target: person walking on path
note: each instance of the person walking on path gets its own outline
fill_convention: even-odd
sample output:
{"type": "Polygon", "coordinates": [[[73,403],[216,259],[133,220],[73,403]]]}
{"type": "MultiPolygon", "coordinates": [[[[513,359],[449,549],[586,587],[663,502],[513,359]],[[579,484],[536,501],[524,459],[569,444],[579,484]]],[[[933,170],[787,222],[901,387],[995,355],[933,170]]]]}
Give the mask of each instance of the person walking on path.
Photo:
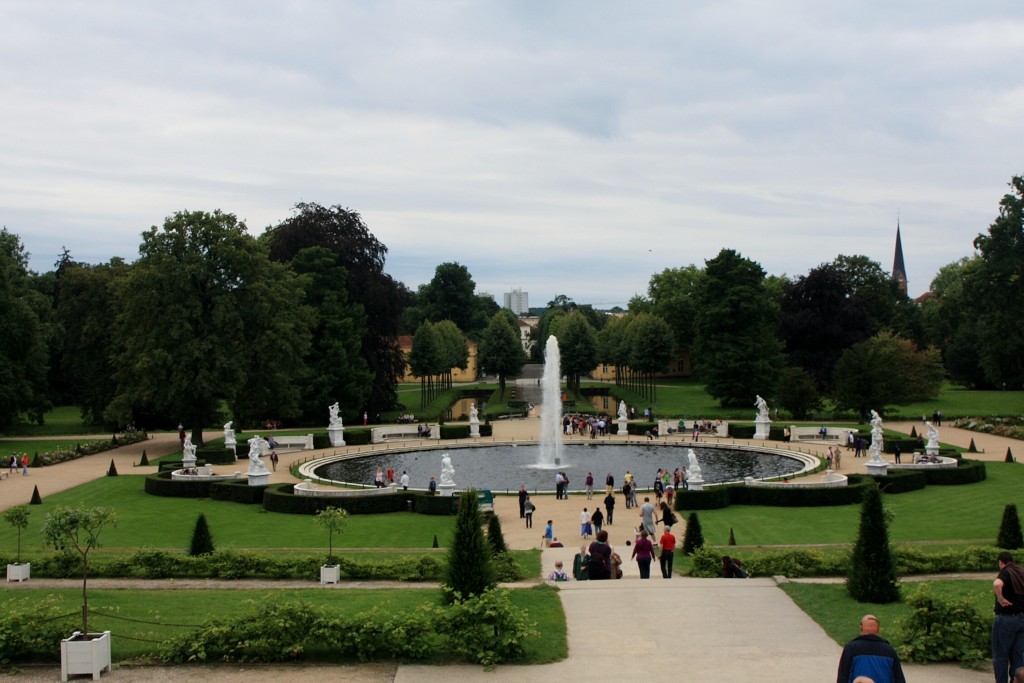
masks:
{"type": "Polygon", "coordinates": [[[607,512],[606,521],[609,526],[613,525],[613,516],[615,505],[615,498],[613,493],[609,493],[604,500],[605,506],[607,512]]]}
{"type": "Polygon", "coordinates": [[[533,515],[536,508],[527,495],[524,501],[524,512],[525,526],[528,530],[533,528],[532,522],[533,520],[533,515]]]}
{"type": "Polygon", "coordinates": [[[604,516],[600,507],[596,507],[591,517],[593,525],[594,533],[600,533],[603,527],[604,520],[604,516]]]}
{"type": "Polygon", "coordinates": [[[637,562],[639,569],[641,579],[650,579],[650,568],[653,558],[653,545],[649,539],[647,531],[648,530],[644,529],[640,531],[640,536],[636,538],[633,549],[632,556],[637,562]]]}
{"type": "Polygon", "coordinates": [[[650,503],[649,497],[644,497],[644,504],[640,507],[641,526],[641,530],[646,532],[648,536],[654,536],[656,530],[654,518],[656,510],[655,506],[650,503]]]}
{"type": "Polygon", "coordinates": [[[837,678],[837,683],[851,683],[859,677],[864,676],[875,683],[906,683],[899,659],[893,647],[884,639],[879,636],[879,620],[873,615],[868,614],[862,618],[860,626],[860,635],[849,642],[844,648],[840,660],[837,678]]]}
{"type": "Polygon", "coordinates": [[[664,528],[663,534],[659,540],[660,554],[659,558],[662,575],[664,579],[671,579],[673,573],[674,555],[676,544],[676,539],[670,528],[667,524],[664,528]]]}
{"type": "Polygon", "coordinates": [[[996,683],[1006,683],[1012,673],[1024,665],[1024,569],[1016,564],[1011,553],[1003,550],[998,556],[999,572],[993,583],[995,617],[992,628],[991,636],[993,669],[996,683]]]}
{"type": "Polygon", "coordinates": [[[23,477],[28,475],[29,462],[29,458],[26,452],[25,454],[22,455],[21,461],[22,471],[23,477]]]}
{"type": "Polygon", "coordinates": [[[581,537],[584,539],[589,539],[592,532],[592,527],[591,516],[588,511],[588,508],[585,507],[581,513],[580,521],[581,525],[581,537]]]}
{"type": "Polygon", "coordinates": [[[550,547],[554,537],[553,534],[553,520],[548,519],[547,522],[542,540],[543,547],[550,547]]]}
{"type": "Polygon", "coordinates": [[[614,478],[611,472],[608,472],[606,476],[606,495],[614,495],[614,478]]]}
{"type": "Polygon", "coordinates": [[[525,503],[528,497],[528,494],[524,484],[521,484],[518,491],[519,509],[521,519],[525,518],[525,503]]]}

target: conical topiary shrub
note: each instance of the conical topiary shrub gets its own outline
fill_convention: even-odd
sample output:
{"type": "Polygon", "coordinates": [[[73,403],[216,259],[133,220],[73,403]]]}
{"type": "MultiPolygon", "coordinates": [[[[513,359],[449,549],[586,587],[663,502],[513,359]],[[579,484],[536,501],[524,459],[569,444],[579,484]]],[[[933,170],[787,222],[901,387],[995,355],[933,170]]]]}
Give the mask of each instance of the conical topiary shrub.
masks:
{"type": "Polygon", "coordinates": [[[36,485],[33,492],[30,502],[31,505],[42,505],[42,499],[40,494],[38,490],[38,486],[36,485]]]}
{"type": "Polygon", "coordinates": [[[730,528],[729,538],[728,541],[728,545],[733,546],[737,545],[736,544],[736,540],[734,534],[733,528],[731,526],[730,528]]]}
{"type": "Polygon", "coordinates": [[[453,601],[479,595],[496,585],[496,577],[487,540],[484,535],[476,490],[470,489],[460,494],[459,504],[453,540],[447,556],[444,591],[446,600],[453,601]]]}
{"type": "Polygon", "coordinates": [[[109,469],[108,467],[107,476],[118,476],[118,471],[117,471],[115,463],[113,459],[111,459],[109,469]]]}
{"type": "Polygon", "coordinates": [[[149,463],[146,450],[144,449],[142,453],[141,458],[139,462],[139,466],[149,466],[149,463]]]}
{"type": "Polygon", "coordinates": [[[508,551],[508,547],[504,539],[500,521],[497,515],[491,514],[488,522],[487,537],[493,552],[496,555],[508,551]]]}
{"type": "Polygon", "coordinates": [[[909,435],[911,438],[915,438],[916,439],[918,435],[914,426],[912,426],[912,429],[909,435]]]}
{"type": "Polygon", "coordinates": [[[35,451],[31,464],[32,468],[37,468],[42,466],[42,464],[38,451],[35,451]]]}
{"type": "Polygon", "coordinates": [[[682,550],[685,555],[691,555],[697,550],[703,547],[705,543],[699,519],[696,512],[691,512],[687,520],[686,529],[683,543],[682,550]]]}
{"type": "Polygon", "coordinates": [[[437,535],[435,534],[434,533],[432,548],[439,548],[439,544],[437,535]]]}
{"type": "Polygon", "coordinates": [[[1011,463],[1016,461],[1015,460],[1010,447],[1008,447],[1007,450],[1005,458],[1005,462],[1011,463]]]}
{"type": "Polygon", "coordinates": [[[1005,507],[996,543],[997,547],[1006,550],[1013,550],[1024,548],[1024,536],[1018,514],[1017,508],[1015,504],[1007,504],[1005,507]]]}
{"type": "Polygon", "coordinates": [[[969,445],[968,450],[968,452],[973,453],[977,453],[977,450],[974,439],[972,438],[969,445]]]}
{"type": "Polygon", "coordinates": [[[200,513],[196,521],[193,532],[190,547],[190,555],[196,556],[214,553],[214,545],[211,533],[204,513],[200,513]]]}
{"type": "Polygon", "coordinates": [[[859,533],[852,555],[847,580],[847,591],[856,601],[884,604],[899,601],[900,591],[894,556],[889,541],[886,519],[882,503],[881,493],[877,486],[871,485],[865,491],[861,509],[859,533]]]}

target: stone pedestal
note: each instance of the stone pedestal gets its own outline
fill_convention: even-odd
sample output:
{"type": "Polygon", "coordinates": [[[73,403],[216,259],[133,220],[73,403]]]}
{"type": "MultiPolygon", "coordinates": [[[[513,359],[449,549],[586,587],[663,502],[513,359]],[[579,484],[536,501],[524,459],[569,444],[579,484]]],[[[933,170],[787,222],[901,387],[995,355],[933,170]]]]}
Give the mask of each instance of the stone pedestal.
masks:
{"type": "Polygon", "coordinates": [[[927,443],[925,449],[926,454],[930,456],[938,456],[940,448],[938,441],[931,438],[927,443]]]}
{"type": "Polygon", "coordinates": [[[690,478],[686,480],[688,490],[695,491],[702,491],[703,489],[704,481],[702,477],[700,478],[690,478]]]}
{"type": "Polygon", "coordinates": [[[330,442],[332,447],[341,447],[346,445],[344,438],[344,427],[339,426],[327,427],[330,442]]]}
{"type": "Polygon", "coordinates": [[[471,420],[469,425],[471,438],[480,438],[479,424],[479,420],[471,420]]]}
{"type": "Polygon", "coordinates": [[[442,496],[446,496],[450,497],[454,495],[455,486],[454,483],[441,483],[438,487],[438,495],[442,496]]]}
{"type": "Polygon", "coordinates": [[[621,418],[616,421],[617,427],[617,435],[621,435],[624,436],[628,435],[628,419],[621,418]]]}
{"type": "Polygon", "coordinates": [[[865,465],[866,473],[870,476],[886,476],[889,463],[883,460],[869,460],[865,465]]]}
{"type": "Polygon", "coordinates": [[[267,485],[269,481],[270,472],[259,474],[254,474],[252,473],[248,474],[248,486],[258,486],[267,485]]]}
{"type": "Polygon", "coordinates": [[[771,419],[766,416],[759,415],[755,420],[755,432],[753,438],[760,440],[768,440],[770,432],[771,419]]]}

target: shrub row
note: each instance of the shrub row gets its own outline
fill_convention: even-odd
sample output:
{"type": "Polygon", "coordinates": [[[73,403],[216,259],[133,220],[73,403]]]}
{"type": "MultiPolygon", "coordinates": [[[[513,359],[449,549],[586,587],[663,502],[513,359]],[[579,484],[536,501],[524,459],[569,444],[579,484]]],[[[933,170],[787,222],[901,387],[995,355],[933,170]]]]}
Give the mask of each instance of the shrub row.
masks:
{"type": "Polygon", "coordinates": [[[62,448],[51,451],[36,452],[31,461],[31,467],[43,467],[115,449],[123,445],[127,445],[143,441],[149,438],[147,433],[142,430],[119,435],[114,434],[111,439],[91,441],[83,444],[79,443],[73,448],[62,448]]]}
{"type": "Polygon", "coordinates": [[[407,612],[378,608],[352,615],[340,616],[312,604],[297,602],[262,605],[253,613],[228,621],[211,621],[199,629],[170,639],[162,651],[163,660],[172,662],[222,661],[272,662],[301,659],[306,651],[328,651],[341,656],[357,658],[361,661],[393,660],[406,661],[453,658],[490,666],[522,657],[525,639],[539,635],[525,613],[513,605],[507,590],[497,589],[450,606],[434,606],[407,612]]]}
{"type": "MultiPolygon", "coordinates": [[[[829,549],[796,549],[753,553],[741,556],[744,568],[753,576],[786,576],[792,578],[846,575],[849,565],[851,548],[829,549]]],[[[914,547],[895,545],[893,549],[898,573],[902,575],[977,572],[990,572],[997,564],[997,555],[1001,550],[993,546],[977,546],[959,550],[948,550],[936,552],[926,552],[914,547]]],[[[731,548],[703,547],[692,555],[691,575],[695,577],[720,577],[722,568],[721,557],[727,554],[732,556],[741,551],[731,548]]]]}
{"type": "MultiPolygon", "coordinates": [[[[230,449],[225,447],[221,444],[201,447],[196,450],[197,459],[202,459],[204,462],[212,464],[233,464],[237,461],[236,453],[230,449]]],[[[243,447],[240,443],[239,448],[243,447]]]]}
{"type": "Polygon", "coordinates": [[[922,489],[927,485],[955,485],[979,482],[986,478],[985,464],[981,461],[960,460],[957,468],[919,470],[891,471],[885,476],[875,478],[864,475],[850,475],[848,486],[835,488],[774,487],[764,488],[734,484],[709,488],[702,491],[681,490],[676,493],[673,507],[678,511],[686,511],[725,508],[732,504],[777,506],[784,507],[829,506],[855,504],[860,503],[865,486],[877,484],[884,493],[895,494],[922,489]]]}

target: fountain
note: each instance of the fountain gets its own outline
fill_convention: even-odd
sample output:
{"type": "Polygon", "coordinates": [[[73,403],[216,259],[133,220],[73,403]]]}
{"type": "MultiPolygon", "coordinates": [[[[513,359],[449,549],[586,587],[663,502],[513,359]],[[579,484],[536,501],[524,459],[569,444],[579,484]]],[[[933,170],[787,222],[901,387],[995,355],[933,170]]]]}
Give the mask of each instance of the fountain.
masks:
{"type": "Polygon", "coordinates": [[[547,340],[545,350],[545,363],[542,380],[541,428],[539,438],[539,460],[537,468],[555,468],[561,466],[562,442],[562,419],[560,354],[557,337],[550,335],[547,340]]]}

